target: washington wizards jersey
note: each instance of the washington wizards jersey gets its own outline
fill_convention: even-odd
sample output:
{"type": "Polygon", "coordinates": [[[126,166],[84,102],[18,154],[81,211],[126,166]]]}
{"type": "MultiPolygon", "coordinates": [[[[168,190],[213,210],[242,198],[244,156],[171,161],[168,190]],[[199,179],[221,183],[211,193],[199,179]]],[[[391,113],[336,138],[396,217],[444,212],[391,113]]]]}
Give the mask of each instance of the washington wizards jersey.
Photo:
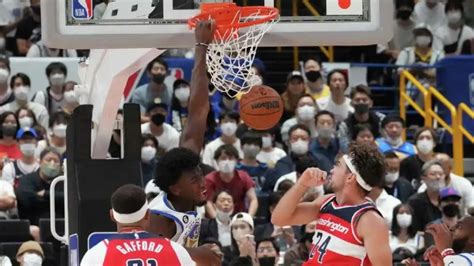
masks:
{"type": "Polygon", "coordinates": [[[318,219],[309,258],[309,260],[303,265],[307,266],[320,265],[361,265],[366,266],[371,264],[369,260],[363,243],[357,235],[356,228],[357,221],[363,213],[370,210],[374,210],[380,214],[372,202],[368,201],[358,205],[337,205],[335,196],[330,196],[321,207],[318,219]]]}

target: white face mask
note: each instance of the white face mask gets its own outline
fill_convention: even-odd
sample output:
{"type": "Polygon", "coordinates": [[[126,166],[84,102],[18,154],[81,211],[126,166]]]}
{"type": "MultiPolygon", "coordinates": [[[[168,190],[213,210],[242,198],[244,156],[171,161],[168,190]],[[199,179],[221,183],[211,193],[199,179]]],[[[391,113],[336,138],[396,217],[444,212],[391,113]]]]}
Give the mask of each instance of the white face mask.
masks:
{"type": "Polygon", "coordinates": [[[233,236],[236,241],[239,241],[245,238],[246,235],[251,234],[251,231],[246,229],[238,228],[234,229],[232,231],[233,236]]]}
{"type": "Polygon", "coordinates": [[[53,134],[57,137],[62,138],[66,137],[66,133],[67,125],[63,124],[58,124],[53,127],[53,134]]]}
{"type": "Polygon", "coordinates": [[[444,180],[429,180],[425,182],[428,190],[435,192],[433,191],[438,191],[443,188],[446,187],[446,184],[444,180]]]}
{"type": "Polygon", "coordinates": [[[16,99],[22,101],[27,101],[28,99],[28,95],[30,88],[27,86],[21,86],[14,89],[14,94],[16,99]]]}
{"type": "Polygon", "coordinates": [[[432,140],[423,139],[417,141],[416,146],[419,152],[423,154],[428,154],[432,152],[434,147],[434,144],[432,140]]]}
{"type": "Polygon", "coordinates": [[[447,19],[449,24],[455,24],[459,23],[462,18],[462,15],[461,11],[455,10],[457,11],[449,11],[446,15],[447,19]]]}
{"type": "Polygon", "coordinates": [[[23,265],[26,266],[41,266],[43,261],[42,257],[39,255],[35,253],[25,253],[23,256],[23,265]]]}
{"type": "Polygon", "coordinates": [[[231,220],[231,216],[233,212],[233,210],[226,212],[222,211],[217,208],[216,209],[216,218],[220,220],[222,222],[228,224],[231,220]]]}
{"type": "Polygon", "coordinates": [[[272,137],[268,136],[264,136],[266,137],[262,137],[262,148],[268,148],[272,147],[272,137]]]}
{"type": "Polygon", "coordinates": [[[29,157],[34,156],[36,148],[36,145],[32,143],[25,143],[20,145],[20,149],[23,155],[27,157],[29,157]]]}
{"type": "Polygon", "coordinates": [[[8,80],[10,74],[8,70],[4,68],[0,68],[0,83],[1,83],[5,84],[8,80]]]}
{"type": "Polygon", "coordinates": [[[223,173],[233,173],[234,169],[235,169],[236,161],[234,160],[220,160],[218,163],[218,167],[220,172],[223,173]]]}
{"type": "Polygon", "coordinates": [[[292,153],[293,153],[296,155],[303,155],[307,153],[309,149],[309,142],[300,139],[290,144],[292,153]]]}
{"type": "Polygon", "coordinates": [[[385,179],[386,183],[391,184],[392,184],[396,181],[398,180],[399,176],[399,172],[388,172],[387,174],[386,172],[385,179]]]}
{"type": "Polygon", "coordinates": [[[226,122],[221,124],[221,130],[224,135],[229,137],[234,135],[237,129],[237,124],[233,122],[226,122]]]}
{"type": "Polygon", "coordinates": [[[187,102],[190,96],[190,88],[188,87],[182,87],[175,90],[175,95],[177,99],[181,102],[187,102]]]}
{"type": "Polygon", "coordinates": [[[412,216],[411,214],[403,213],[401,214],[397,214],[396,218],[397,220],[398,225],[402,228],[408,228],[412,223],[412,216]]]}
{"type": "Polygon", "coordinates": [[[64,98],[67,103],[78,103],[79,101],[77,96],[75,92],[76,91],[71,90],[69,91],[64,92],[64,98]]]}
{"type": "Polygon", "coordinates": [[[305,106],[298,107],[297,112],[298,118],[302,121],[309,121],[313,119],[314,119],[315,113],[315,108],[314,106],[304,105],[305,106]]]}
{"type": "Polygon", "coordinates": [[[23,117],[19,119],[19,123],[21,128],[30,127],[34,126],[33,125],[33,118],[26,116],[23,117]]]}
{"type": "Polygon", "coordinates": [[[144,146],[146,147],[142,147],[141,153],[141,157],[144,162],[149,162],[154,158],[155,158],[157,150],[154,147],[150,146],[144,146]]]}
{"type": "Polygon", "coordinates": [[[424,48],[428,47],[431,42],[431,37],[427,36],[417,36],[415,39],[415,41],[416,45],[422,48],[424,48]]]}
{"type": "Polygon", "coordinates": [[[397,138],[393,139],[387,136],[386,140],[387,140],[388,143],[392,146],[397,147],[403,143],[403,140],[401,136],[397,138]]]}
{"type": "Polygon", "coordinates": [[[50,76],[50,82],[52,86],[60,86],[64,85],[65,81],[65,75],[63,74],[57,73],[50,76]]]}

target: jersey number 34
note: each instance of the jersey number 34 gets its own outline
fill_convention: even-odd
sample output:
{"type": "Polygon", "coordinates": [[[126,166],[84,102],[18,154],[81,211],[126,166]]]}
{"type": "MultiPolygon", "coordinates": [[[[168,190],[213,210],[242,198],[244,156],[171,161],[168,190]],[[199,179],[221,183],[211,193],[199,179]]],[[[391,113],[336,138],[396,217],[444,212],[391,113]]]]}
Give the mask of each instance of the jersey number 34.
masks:
{"type": "Polygon", "coordinates": [[[331,236],[327,236],[323,241],[323,235],[321,232],[317,232],[316,235],[316,242],[313,247],[310,254],[310,259],[311,257],[312,259],[317,251],[319,255],[317,259],[318,262],[321,263],[323,262],[323,259],[326,253],[326,250],[331,239],[331,236]]]}

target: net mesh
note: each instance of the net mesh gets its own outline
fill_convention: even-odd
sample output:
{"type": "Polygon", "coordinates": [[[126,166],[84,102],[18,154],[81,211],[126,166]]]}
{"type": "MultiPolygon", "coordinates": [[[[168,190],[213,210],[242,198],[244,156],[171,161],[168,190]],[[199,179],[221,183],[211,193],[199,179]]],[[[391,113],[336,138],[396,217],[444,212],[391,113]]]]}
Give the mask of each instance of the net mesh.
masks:
{"type": "MultiPolygon", "coordinates": [[[[211,82],[217,90],[225,93],[230,97],[235,97],[239,94],[248,92],[254,86],[261,84],[261,80],[256,74],[252,67],[258,46],[264,35],[278,20],[278,15],[277,18],[263,23],[249,26],[244,28],[232,27],[225,29],[220,29],[216,31],[216,35],[213,42],[208,46],[207,61],[208,71],[211,77],[211,82]]],[[[263,16],[262,12],[256,8],[255,12],[249,15],[243,16],[241,11],[237,10],[231,24],[229,25],[234,25],[257,20],[263,16]]],[[[265,16],[269,15],[266,12],[265,16]]]]}

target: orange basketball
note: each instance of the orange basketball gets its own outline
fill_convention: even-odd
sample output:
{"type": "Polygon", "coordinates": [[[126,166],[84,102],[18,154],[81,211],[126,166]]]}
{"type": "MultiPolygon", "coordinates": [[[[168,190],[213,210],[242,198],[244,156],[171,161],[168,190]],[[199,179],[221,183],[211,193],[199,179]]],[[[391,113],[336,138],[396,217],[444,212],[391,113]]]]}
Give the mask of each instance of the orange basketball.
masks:
{"type": "Polygon", "coordinates": [[[242,95],[240,102],[240,115],[245,124],[251,128],[258,130],[266,130],[272,128],[279,122],[284,110],[284,104],[279,94],[275,90],[270,87],[262,85],[253,87],[248,93],[242,95]]]}

